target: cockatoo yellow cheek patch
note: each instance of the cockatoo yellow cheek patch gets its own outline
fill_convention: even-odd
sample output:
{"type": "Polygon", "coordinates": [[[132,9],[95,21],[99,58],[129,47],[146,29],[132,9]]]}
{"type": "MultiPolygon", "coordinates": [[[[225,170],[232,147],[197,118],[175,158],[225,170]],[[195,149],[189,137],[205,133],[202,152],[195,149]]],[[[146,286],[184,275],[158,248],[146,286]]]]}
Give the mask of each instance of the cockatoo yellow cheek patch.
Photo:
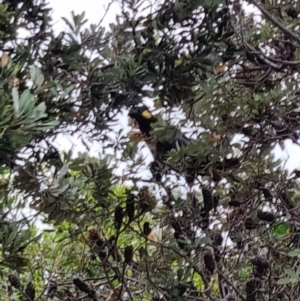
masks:
{"type": "Polygon", "coordinates": [[[142,116],[147,119],[150,119],[152,117],[151,113],[147,110],[145,110],[142,112],[142,116]]]}

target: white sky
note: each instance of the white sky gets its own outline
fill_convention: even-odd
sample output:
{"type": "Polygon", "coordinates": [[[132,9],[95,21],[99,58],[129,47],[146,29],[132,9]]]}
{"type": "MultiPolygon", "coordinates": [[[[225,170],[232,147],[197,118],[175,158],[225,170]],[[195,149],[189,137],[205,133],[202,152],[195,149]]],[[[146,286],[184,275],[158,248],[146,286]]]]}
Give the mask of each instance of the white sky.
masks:
{"type": "MultiPolygon", "coordinates": [[[[95,0],[75,1],[50,0],[50,5],[54,10],[52,15],[55,22],[55,30],[59,32],[65,29],[64,22],[60,19],[63,17],[70,18],[72,9],[76,14],[80,14],[84,11],[86,12],[85,17],[90,21],[87,23],[97,23],[103,16],[105,9],[108,5],[110,1],[95,0]]],[[[300,147],[294,144],[288,139],[285,143],[286,147],[286,151],[282,151],[280,147],[276,147],[275,153],[277,158],[287,159],[285,166],[290,171],[300,166],[300,147]]],[[[104,20],[103,25],[107,27],[109,23],[114,23],[116,19],[116,13],[120,10],[116,4],[112,4],[104,20]]],[[[79,151],[84,151],[84,147],[79,140],[73,138],[74,143],[79,151]]],[[[72,147],[72,144],[64,139],[63,142],[66,148],[72,147]]],[[[96,146],[94,146],[92,152],[94,155],[100,151],[96,146]]],[[[125,117],[122,121],[122,127],[126,127],[126,123],[127,119],[125,117]]],[[[249,7],[246,9],[249,11],[254,11],[249,7]]]]}

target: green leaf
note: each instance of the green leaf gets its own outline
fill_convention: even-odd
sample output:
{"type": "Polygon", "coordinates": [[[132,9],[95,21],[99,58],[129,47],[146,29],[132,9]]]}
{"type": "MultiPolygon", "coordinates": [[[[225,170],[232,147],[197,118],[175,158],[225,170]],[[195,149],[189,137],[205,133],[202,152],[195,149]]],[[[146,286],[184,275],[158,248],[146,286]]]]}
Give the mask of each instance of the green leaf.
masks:
{"type": "Polygon", "coordinates": [[[41,87],[44,82],[45,77],[44,76],[43,74],[39,74],[35,81],[36,86],[39,88],[41,87]]]}
{"type": "Polygon", "coordinates": [[[30,90],[26,89],[22,94],[20,100],[20,110],[21,114],[24,113],[31,111],[34,107],[34,97],[30,92],[30,90]]]}
{"type": "Polygon", "coordinates": [[[286,274],[292,278],[297,279],[298,277],[298,276],[295,271],[289,268],[285,268],[284,271],[285,269],[286,274]]]}
{"type": "Polygon", "coordinates": [[[277,282],[279,285],[283,285],[291,283],[291,279],[289,278],[282,278],[277,281],[277,282]]]}
{"type": "Polygon", "coordinates": [[[274,225],[274,228],[273,226],[275,236],[277,236],[277,238],[283,237],[287,237],[288,235],[288,231],[290,230],[290,226],[286,223],[278,223],[274,225]]]}
{"type": "Polygon", "coordinates": [[[34,66],[32,66],[30,72],[31,78],[36,85],[36,82],[38,78],[41,74],[41,70],[38,68],[34,66]]]}
{"type": "Polygon", "coordinates": [[[181,281],[183,274],[183,269],[178,269],[177,273],[178,281],[181,281]]]}
{"type": "Polygon", "coordinates": [[[289,252],[288,255],[288,256],[292,257],[296,257],[300,255],[300,249],[296,249],[294,250],[289,252]]]}

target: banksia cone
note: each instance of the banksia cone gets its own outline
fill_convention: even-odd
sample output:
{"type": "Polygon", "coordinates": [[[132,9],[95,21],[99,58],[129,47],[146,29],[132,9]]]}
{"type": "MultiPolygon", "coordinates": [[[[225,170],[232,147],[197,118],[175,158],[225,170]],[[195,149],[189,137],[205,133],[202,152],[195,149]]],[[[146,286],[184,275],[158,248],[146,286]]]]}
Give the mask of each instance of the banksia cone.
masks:
{"type": "Polygon", "coordinates": [[[257,216],[260,220],[268,222],[273,222],[275,218],[273,214],[273,213],[266,211],[258,210],[257,212],[257,216]]]}
{"type": "Polygon", "coordinates": [[[29,301],[34,301],[35,297],[35,289],[33,284],[31,283],[33,282],[28,282],[28,283],[25,289],[26,300],[29,301]]]}
{"type": "Polygon", "coordinates": [[[89,288],[89,287],[85,282],[78,278],[74,278],[73,280],[73,284],[81,291],[88,294],[88,298],[89,296],[90,298],[95,300],[95,292],[89,288]]]}
{"type": "Polygon", "coordinates": [[[21,285],[19,278],[15,275],[11,274],[8,277],[9,283],[10,281],[11,286],[17,289],[18,289],[22,286],[21,285]]]}
{"type": "Polygon", "coordinates": [[[214,202],[212,194],[210,190],[206,188],[202,188],[202,192],[203,198],[204,208],[206,212],[210,212],[213,208],[214,206],[214,202]]]}
{"type": "Polygon", "coordinates": [[[116,206],[115,210],[114,219],[114,223],[116,230],[120,230],[122,224],[123,216],[124,216],[122,207],[118,205],[119,206],[116,206]]]}
{"type": "Polygon", "coordinates": [[[246,286],[246,300],[249,301],[256,301],[256,295],[257,285],[257,281],[255,279],[251,279],[247,281],[246,286]]]}
{"type": "Polygon", "coordinates": [[[143,233],[147,238],[150,233],[151,233],[152,229],[151,230],[149,222],[145,222],[143,226],[143,233]]]}
{"type": "Polygon", "coordinates": [[[85,282],[78,278],[74,278],[73,280],[73,284],[81,291],[85,293],[90,293],[91,289],[89,287],[85,282]]]}
{"type": "Polygon", "coordinates": [[[133,247],[131,246],[127,246],[124,251],[124,259],[125,263],[130,263],[132,261],[133,257],[133,247]]]}
{"type": "Polygon", "coordinates": [[[206,252],[208,253],[205,253],[203,259],[204,259],[204,263],[207,270],[208,270],[212,275],[215,269],[215,264],[212,254],[210,252],[206,252]]]}
{"type": "Polygon", "coordinates": [[[127,197],[126,202],[126,212],[130,223],[134,218],[135,210],[135,206],[134,202],[135,200],[135,196],[133,194],[129,194],[127,197]]]}
{"type": "Polygon", "coordinates": [[[92,243],[96,243],[96,241],[100,239],[100,236],[97,230],[95,229],[90,229],[88,233],[88,235],[87,239],[90,243],[94,244],[92,243]]]}
{"type": "Polygon", "coordinates": [[[254,266],[255,267],[254,271],[254,275],[259,277],[263,276],[266,271],[269,267],[269,264],[264,258],[260,257],[257,256],[251,260],[251,262],[254,266]]]}
{"type": "Polygon", "coordinates": [[[89,288],[89,287],[85,282],[78,278],[74,278],[73,280],[73,284],[81,291],[85,293],[87,293],[90,298],[95,299],[95,292],[89,288]]]}

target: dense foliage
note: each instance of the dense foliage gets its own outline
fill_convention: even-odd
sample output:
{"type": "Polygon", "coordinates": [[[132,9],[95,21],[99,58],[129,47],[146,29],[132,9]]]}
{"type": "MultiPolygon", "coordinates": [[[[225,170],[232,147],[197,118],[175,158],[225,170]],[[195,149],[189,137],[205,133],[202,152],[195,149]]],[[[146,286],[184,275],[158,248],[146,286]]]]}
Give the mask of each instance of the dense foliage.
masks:
{"type": "Polygon", "coordinates": [[[101,24],[84,27],[87,21],[84,15],[73,15],[71,20],[63,19],[70,30],[57,34],[53,31],[50,6],[43,0],[3,0],[0,5],[0,84],[0,160],[1,219],[0,226],[1,266],[1,300],[214,300],[298,300],[300,265],[299,183],[300,170],[288,175],[280,161],[274,159],[273,150],[278,144],[284,149],[286,139],[298,145],[300,109],[298,79],[300,37],[298,1],[233,1],[163,0],[152,3],[146,0],[118,1],[121,11],[108,30],[101,24]],[[79,136],[87,151],[77,154],[57,149],[55,142],[59,137],[79,136]],[[129,133],[122,125],[129,111],[140,128],[129,133]],[[88,151],[93,144],[100,153],[93,157],[88,151]],[[256,9],[251,14],[243,7],[251,5],[256,9]],[[143,103],[152,104],[152,108],[140,107],[143,103]],[[123,169],[122,177],[116,170],[123,169]],[[39,229],[42,222],[46,229],[39,229]]]}

